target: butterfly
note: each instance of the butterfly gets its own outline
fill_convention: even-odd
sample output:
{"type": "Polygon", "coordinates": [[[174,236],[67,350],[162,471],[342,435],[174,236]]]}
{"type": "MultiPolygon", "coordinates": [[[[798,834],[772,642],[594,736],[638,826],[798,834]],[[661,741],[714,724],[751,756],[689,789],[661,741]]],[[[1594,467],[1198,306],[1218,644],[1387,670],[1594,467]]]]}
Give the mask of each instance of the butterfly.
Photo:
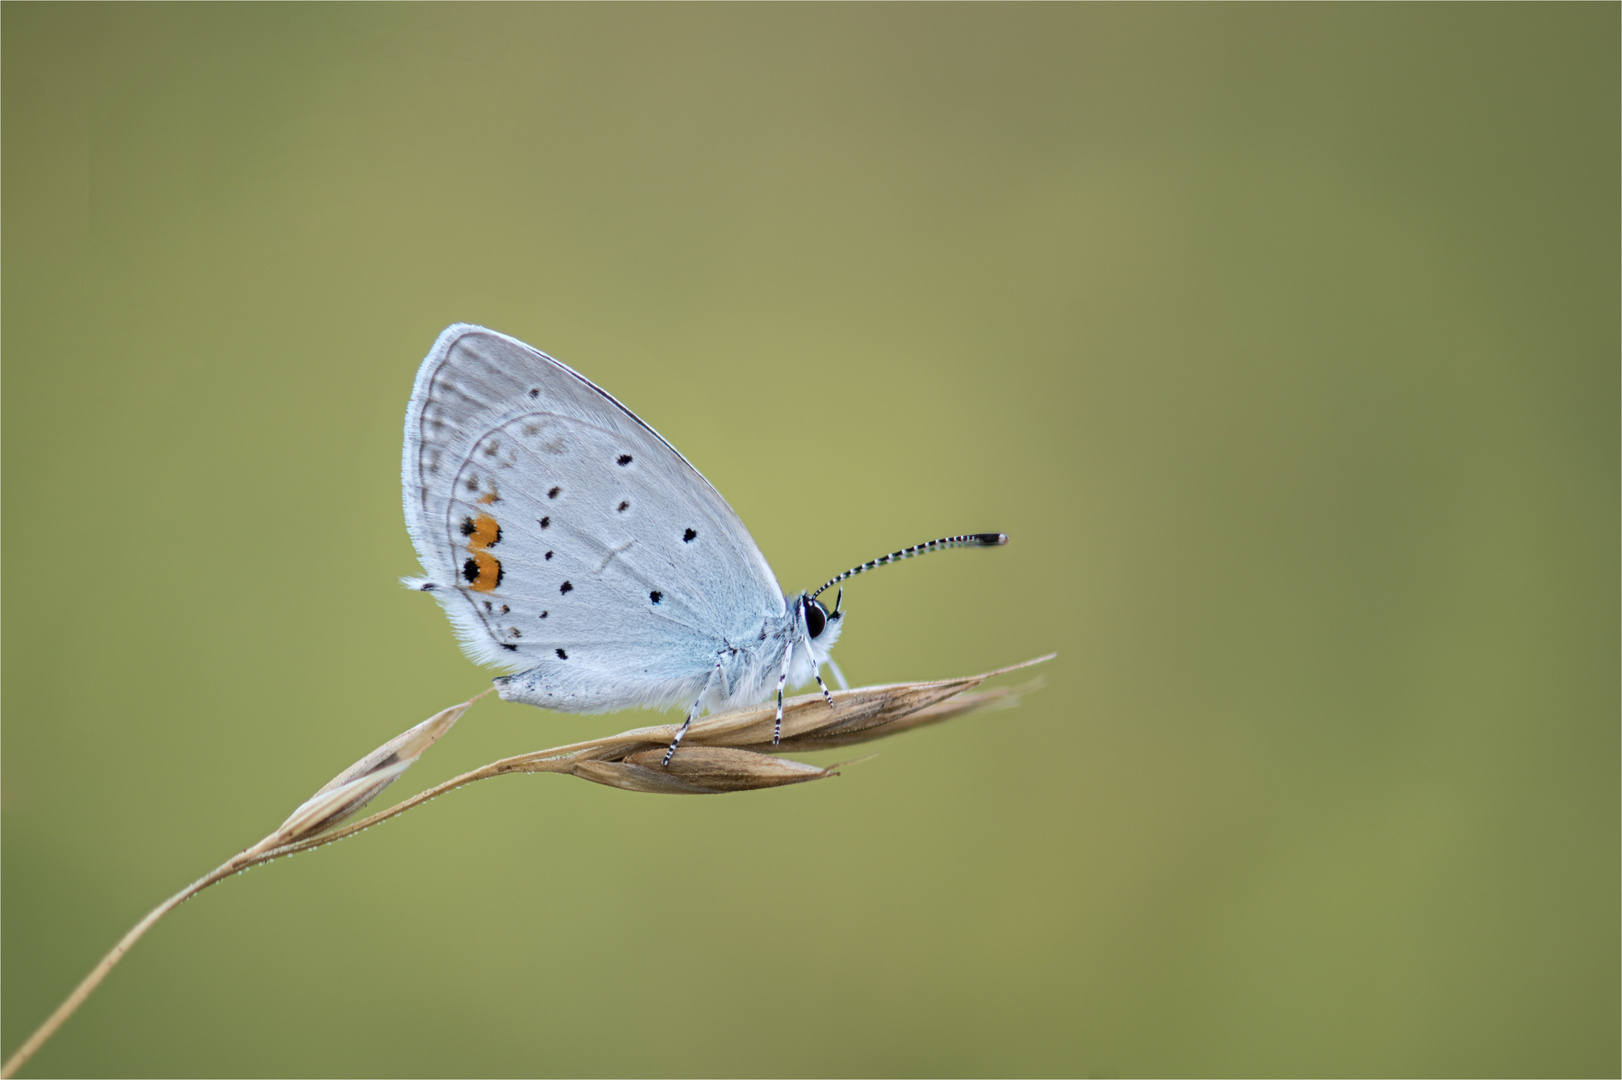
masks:
{"type": "Polygon", "coordinates": [[[826,663],[845,686],[829,654],[843,627],[842,587],[831,611],[816,598],[848,578],[895,561],[950,547],[1003,545],[1001,532],[952,536],[905,548],[844,571],[813,592],[785,594],[748,530],[718,491],[664,438],[608,393],[566,365],[514,338],[473,325],[455,324],[440,335],[418,371],[406,415],[402,470],[407,527],[425,573],[404,583],[439,600],[470,659],[511,673],[494,681],[502,699],[576,713],[687,704],[686,717],[663,760],[667,765],[699,712],[755,704],[777,689],[776,743],[781,735],[783,687],[815,679],[830,707],[833,702],[819,669],[826,663]]]}

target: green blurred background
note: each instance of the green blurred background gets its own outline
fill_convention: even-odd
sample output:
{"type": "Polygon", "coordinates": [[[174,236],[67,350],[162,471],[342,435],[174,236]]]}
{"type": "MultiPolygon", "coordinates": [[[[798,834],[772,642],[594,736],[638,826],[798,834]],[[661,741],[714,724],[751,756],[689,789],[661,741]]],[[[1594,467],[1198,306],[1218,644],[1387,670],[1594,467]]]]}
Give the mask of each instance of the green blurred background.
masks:
{"type": "MultiPolygon", "coordinates": [[[[1614,1074],[1618,1071],[1618,6],[110,6],[6,3],[3,16],[4,1048],[9,1053],[145,910],[265,832],[338,769],[417,720],[483,686],[435,604],[395,583],[416,567],[398,506],[401,419],[416,366],[443,325],[474,320],[545,348],[614,392],[680,447],[739,510],[788,589],[904,544],[958,530],[1005,529],[1006,550],[944,554],[855,582],[838,657],[854,683],[959,675],[1058,651],[1025,707],[900,737],[836,781],[708,800],[633,795],[558,777],[510,778],[468,789],[350,842],[224,883],[161,923],[29,1068],[29,1075],[1614,1074]]],[[[574,718],[484,702],[394,790],[404,794],[494,758],[654,720],[649,714],[574,718]]]]}

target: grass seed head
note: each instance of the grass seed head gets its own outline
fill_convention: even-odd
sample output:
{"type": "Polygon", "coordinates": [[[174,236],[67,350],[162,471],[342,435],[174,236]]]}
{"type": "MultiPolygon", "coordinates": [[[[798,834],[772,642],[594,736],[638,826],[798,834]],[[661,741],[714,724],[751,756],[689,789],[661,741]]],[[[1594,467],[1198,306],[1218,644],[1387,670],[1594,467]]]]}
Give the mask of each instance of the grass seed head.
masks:
{"type": "Polygon", "coordinates": [[[476,698],[442,711],[382,745],[340,773],[297,808],[273,834],[261,843],[260,847],[277,847],[313,836],[350,818],[390,785],[458,720],[476,698]]]}
{"type": "Polygon", "coordinates": [[[667,766],[661,764],[665,751],[661,748],[643,750],[616,761],[586,759],[576,762],[571,771],[578,777],[625,790],[674,794],[704,794],[751,790],[800,783],[838,774],[832,770],[742,749],[703,746],[681,748],[667,766]]]}
{"type": "Polygon", "coordinates": [[[772,756],[783,752],[831,749],[858,744],[977,711],[1016,705],[1022,692],[1040,684],[1012,689],[977,690],[985,679],[1050,659],[1045,657],[1009,668],[959,679],[869,687],[833,692],[831,709],[821,694],[804,695],[784,701],[781,742],[772,744],[776,703],[728,711],[695,722],[668,766],[660,764],[677,725],[638,728],[615,735],[508,758],[486,767],[491,775],[512,772],[559,772],[626,790],[675,794],[703,794],[773,787],[836,775],[832,770],[772,756]]]}

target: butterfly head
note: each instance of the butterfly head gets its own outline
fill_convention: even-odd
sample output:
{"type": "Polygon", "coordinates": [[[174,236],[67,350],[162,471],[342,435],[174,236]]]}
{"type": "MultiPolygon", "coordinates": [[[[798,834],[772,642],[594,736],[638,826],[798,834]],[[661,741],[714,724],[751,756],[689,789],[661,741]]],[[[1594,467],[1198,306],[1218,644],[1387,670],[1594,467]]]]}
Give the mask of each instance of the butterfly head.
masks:
{"type": "Polygon", "coordinates": [[[842,593],[841,589],[833,611],[828,611],[823,604],[803,592],[797,599],[796,604],[803,641],[817,662],[825,660],[837,640],[842,627],[842,593]]]}

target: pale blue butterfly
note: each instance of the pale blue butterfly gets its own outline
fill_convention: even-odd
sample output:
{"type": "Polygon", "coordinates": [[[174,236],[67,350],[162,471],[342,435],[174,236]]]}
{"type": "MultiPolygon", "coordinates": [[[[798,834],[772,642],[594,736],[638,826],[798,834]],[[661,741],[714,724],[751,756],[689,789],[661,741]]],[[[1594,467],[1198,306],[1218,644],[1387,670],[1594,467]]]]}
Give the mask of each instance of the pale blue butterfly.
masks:
{"type": "Polygon", "coordinates": [[[617,400],[575,371],[512,337],[459,323],[442,332],[419,370],[406,414],[403,473],[405,519],[426,576],[405,582],[437,596],[471,659],[516,673],[495,680],[501,698],[568,712],[596,712],[635,706],[690,706],[664,760],[668,762],[698,712],[754,704],[766,697],[775,678],[778,707],[774,743],[781,731],[783,686],[815,679],[832,706],[818,669],[826,662],[845,685],[829,654],[842,628],[842,591],[831,613],[815,598],[828,588],[874,567],[941,548],[1003,545],[1000,532],[948,537],[898,551],[845,571],[814,592],[785,595],[747,529],[725,500],[679,452],[617,400]]]}

